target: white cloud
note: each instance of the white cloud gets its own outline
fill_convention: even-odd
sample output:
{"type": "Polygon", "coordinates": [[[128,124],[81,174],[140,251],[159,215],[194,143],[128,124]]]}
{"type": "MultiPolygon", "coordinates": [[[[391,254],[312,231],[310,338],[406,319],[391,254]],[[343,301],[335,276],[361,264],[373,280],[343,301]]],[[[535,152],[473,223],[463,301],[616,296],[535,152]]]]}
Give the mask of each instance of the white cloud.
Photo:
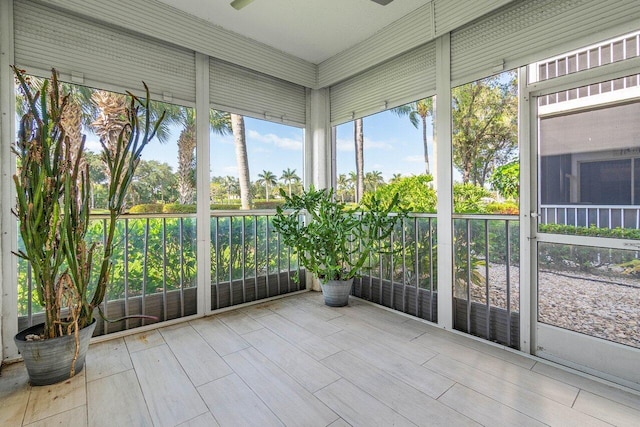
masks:
{"type": "Polygon", "coordinates": [[[271,133],[263,135],[258,132],[254,130],[248,130],[248,137],[253,140],[263,143],[275,146],[275,147],[284,149],[289,150],[301,151],[303,146],[302,140],[298,140],[290,138],[282,137],[271,133]]]}
{"type": "Polygon", "coordinates": [[[422,155],[414,155],[412,156],[408,156],[404,157],[403,161],[415,163],[424,162],[424,156],[422,155]]]}

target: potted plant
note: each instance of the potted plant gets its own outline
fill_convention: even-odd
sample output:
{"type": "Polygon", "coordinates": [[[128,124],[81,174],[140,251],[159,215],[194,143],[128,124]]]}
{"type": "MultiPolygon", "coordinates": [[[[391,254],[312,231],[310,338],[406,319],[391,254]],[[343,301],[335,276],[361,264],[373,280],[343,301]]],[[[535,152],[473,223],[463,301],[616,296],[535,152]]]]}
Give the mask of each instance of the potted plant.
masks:
{"type": "Polygon", "coordinates": [[[273,222],[275,230],[281,234],[284,243],[292,248],[297,255],[300,265],[320,280],[326,306],[344,306],[348,304],[348,299],[353,281],[373,252],[382,252],[380,242],[389,237],[396,223],[405,214],[392,212],[398,209],[398,193],[387,206],[374,196],[369,201],[349,209],[346,204],[335,199],[333,190],[321,189],[317,190],[312,187],[300,195],[288,195],[281,189],[280,194],[285,200],[284,204],[278,208],[273,222]]]}
{"type": "Polygon", "coordinates": [[[146,98],[142,100],[129,93],[132,102],[127,110],[126,124],[120,131],[116,140],[109,149],[103,140],[102,158],[107,167],[110,180],[108,187],[108,204],[109,216],[104,244],[86,242],[85,238],[89,225],[91,183],[87,163],[84,159],[84,139],[74,148],[62,123],[69,105],[69,95],[64,95],[54,69],[50,80],[45,80],[39,91],[23,72],[13,67],[18,86],[26,105],[26,112],[20,120],[18,138],[13,148],[17,157],[18,169],[14,178],[17,200],[14,212],[19,222],[19,230],[25,247],[16,254],[30,263],[32,269],[37,297],[45,312],[45,322],[18,333],[13,339],[23,357],[32,385],[52,384],[68,378],[83,369],[85,355],[95,326],[94,311],[103,301],[112,266],[112,255],[118,217],[123,213],[126,193],[131,183],[143,149],[155,135],[164,115],[155,124],[151,124],[149,92],[146,86],[146,98]]]}

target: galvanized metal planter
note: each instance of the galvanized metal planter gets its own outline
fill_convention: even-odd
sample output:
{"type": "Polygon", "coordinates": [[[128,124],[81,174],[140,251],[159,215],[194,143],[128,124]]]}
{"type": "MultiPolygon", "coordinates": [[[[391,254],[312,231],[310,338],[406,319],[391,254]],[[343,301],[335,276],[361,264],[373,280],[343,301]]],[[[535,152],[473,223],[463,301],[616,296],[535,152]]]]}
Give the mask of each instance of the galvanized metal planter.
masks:
{"type": "MultiPolygon", "coordinates": [[[[31,385],[48,385],[60,382],[70,378],[71,368],[76,349],[75,337],[71,335],[36,341],[25,341],[25,337],[30,334],[40,335],[44,329],[44,324],[38,324],[20,332],[14,337],[14,341],[23,358],[28,372],[31,385]]],[[[95,318],[90,325],[80,330],[80,347],[74,370],[75,375],[83,369],[90,340],[96,326],[95,318]]]]}
{"type": "Polygon", "coordinates": [[[321,283],[325,304],[332,307],[342,307],[348,305],[348,299],[351,292],[353,281],[352,279],[346,281],[330,280],[325,283],[321,283]]]}

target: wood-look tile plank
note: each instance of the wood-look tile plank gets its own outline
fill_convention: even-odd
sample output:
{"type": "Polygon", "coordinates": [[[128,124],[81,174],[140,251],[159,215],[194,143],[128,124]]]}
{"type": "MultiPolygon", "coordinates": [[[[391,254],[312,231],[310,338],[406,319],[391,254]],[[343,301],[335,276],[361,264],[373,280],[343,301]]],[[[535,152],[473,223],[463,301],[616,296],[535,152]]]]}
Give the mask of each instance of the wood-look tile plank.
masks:
{"type": "Polygon", "coordinates": [[[325,426],[338,419],[337,415],[299,384],[285,372],[270,361],[255,349],[250,348],[225,356],[225,360],[243,380],[278,417],[285,425],[296,426],[325,426]]]}
{"type": "Polygon", "coordinates": [[[345,351],[324,359],[322,363],[329,367],[345,379],[402,415],[417,425],[465,426],[478,425],[468,418],[385,372],[368,364],[364,361],[345,351]]]}
{"type": "Polygon", "coordinates": [[[87,409],[86,404],[49,417],[24,426],[33,427],[50,427],[54,426],[73,427],[87,427],[87,409]]]}
{"type": "Polygon", "coordinates": [[[0,411],[0,426],[5,426],[10,427],[22,425],[23,418],[24,418],[31,389],[28,383],[28,374],[23,362],[2,367],[0,379],[0,400],[2,408],[0,411]]]}
{"type": "Polygon", "coordinates": [[[173,426],[193,418],[206,412],[207,408],[189,379],[171,351],[166,344],[133,353],[131,357],[139,382],[147,403],[151,417],[155,426],[173,426]]]}
{"type": "Polygon", "coordinates": [[[47,386],[32,387],[27,407],[25,413],[24,424],[29,424],[70,410],[78,407],[86,405],[86,381],[85,370],[72,378],[63,382],[47,386]]]}
{"type": "Polygon", "coordinates": [[[345,316],[331,320],[331,322],[351,333],[370,342],[375,342],[388,348],[415,363],[422,364],[434,355],[432,352],[426,351],[424,347],[405,339],[399,338],[394,335],[374,327],[363,321],[352,316],[345,316]]]}
{"type": "Polygon", "coordinates": [[[325,339],[320,337],[313,336],[311,337],[296,343],[294,343],[297,347],[304,351],[308,354],[313,358],[317,360],[321,360],[342,350],[325,339]]]}
{"type": "Polygon", "coordinates": [[[240,335],[258,330],[264,328],[261,324],[255,321],[252,317],[245,313],[240,311],[231,311],[217,316],[219,320],[220,320],[224,323],[235,332],[240,335]]]}
{"type": "Polygon", "coordinates": [[[574,426],[578,427],[593,426],[600,426],[605,424],[593,417],[584,414],[550,399],[504,380],[498,376],[494,376],[442,355],[438,355],[426,362],[424,366],[449,378],[479,393],[510,407],[546,424],[551,425],[574,426]]]}
{"type": "Polygon", "coordinates": [[[87,353],[85,368],[87,371],[87,381],[91,381],[121,372],[129,370],[133,368],[127,347],[123,338],[120,338],[91,345],[87,353]]]}
{"type": "Polygon", "coordinates": [[[207,411],[207,413],[201,415],[197,417],[178,425],[178,427],[218,427],[219,425],[211,413],[207,411]]]}
{"type": "Polygon", "coordinates": [[[351,425],[341,418],[339,418],[339,419],[330,424],[328,427],[350,427],[351,425]]]}
{"type": "Polygon", "coordinates": [[[608,399],[625,405],[636,410],[640,410],[640,392],[635,392],[624,390],[620,388],[597,380],[585,374],[575,373],[568,368],[560,368],[543,361],[538,361],[532,369],[532,371],[563,382],[608,399]]]}
{"type": "Polygon", "coordinates": [[[317,336],[324,337],[336,333],[342,330],[338,327],[319,318],[313,313],[294,306],[286,306],[276,312],[279,315],[317,336]]]}
{"type": "Polygon", "coordinates": [[[182,324],[159,330],[162,335],[191,381],[196,387],[203,384],[230,374],[232,370],[198,333],[189,324],[182,324]]]}
{"type": "Polygon", "coordinates": [[[244,337],[250,344],[300,383],[304,387],[312,393],[339,379],[339,376],[304,352],[283,339],[268,329],[248,333],[244,337]]]}
{"type": "Polygon", "coordinates": [[[198,391],[210,409],[220,426],[279,426],[283,425],[276,416],[235,373],[228,376],[211,382],[199,387],[198,391]]]}
{"type": "Polygon", "coordinates": [[[190,324],[205,340],[220,356],[223,356],[240,350],[249,347],[249,344],[240,336],[215,317],[209,317],[189,322],[190,324]]]}
{"type": "Polygon", "coordinates": [[[257,320],[266,327],[287,341],[295,345],[317,360],[324,358],[341,350],[324,339],[315,335],[303,328],[278,315],[275,314],[263,317],[257,320]]]}
{"type": "Polygon", "coordinates": [[[371,344],[351,349],[349,352],[361,359],[401,380],[431,397],[436,399],[452,386],[454,382],[445,377],[427,369],[421,365],[410,361],[385,347],[377,344],[371,344]]]}
{"type": "Polygon", "coordinates": [[[113,426],[152,426],[151,418],[135,372],[133,370],[129,370],[88,382],[87,387],[87,399],[89,418],[89,425],[97,427],[102,426],[108,427],[113,426]]]}
{"type": "Polygon", "coordinates": [[[374,398],[345,379],[341,379],[314,394],[342,418],[336,422],[340,425],[350,425],[356,427],[362,426],[363,427],[378,426],[382,427],[391,426],[415,426],[415,424],[374,398]]]}
{"type": "Polygon", "coordinates": [[[480,339],[474,338],[466,334],[447,331],[435,328],[428,334],[435,335],[439,335],[452,343],[456,343],[468,348],[471,348],[481,352],[519,366],[526,369],[531,369],[535,363],[535,360],[515,351],[505,349],[505,347],[496,345],[480,339]]]}
{"type": "Polygon", "coordinates": [[[125,337],[125,340],[129,353],[133,353],[139,351],[166,344],[158,330],[153,330],[132,335],[125,337]]]}
{"type": "Polygon", "coordinates": [[[636,427],[640,425],[640,411],[610,400],[582,390],[578,396],[573,407],[579,411],[592,416],[616,426],[624,427],[622,426],[636,427]]]}
{"type": "Polygon", "coordinates": [[[308,299],[309,298],[298,298],[290,300],[291,302],[280,307],[274,311],[278,313],[287,308],[294,308],[305,312],[312,316],[316,319],[326,321],[344,315],[344,313],[332,307],[327,306],[320,302],[308,299]]]}
{"type": "Polygon", "coordinates": [[[438,401],[476,421],[483,425],[495,427],[503,426],[541,427],[546,425],[507,406],[459,384],[456,384],[440,397],[438,401]]]}
{"type": "Polygon", "coordinates": [[[482,371],[494,375],[519,386],[549,398],[567,406],[572,406],[578,393],[578,388],[539,374],[515,364],[509,362],[502,358],[495,357],[437,336],[426,334],[413,341],[429,349],[482,371]]]}

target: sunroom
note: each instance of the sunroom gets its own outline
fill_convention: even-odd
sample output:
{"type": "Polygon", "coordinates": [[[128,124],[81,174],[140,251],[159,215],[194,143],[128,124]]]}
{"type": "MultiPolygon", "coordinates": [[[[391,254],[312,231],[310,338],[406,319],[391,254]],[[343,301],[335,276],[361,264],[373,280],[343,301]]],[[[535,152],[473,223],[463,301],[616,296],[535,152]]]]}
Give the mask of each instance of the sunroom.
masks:
{"type": "MultiPolygon", "coordinates": [[[[638,425],[640,421],[640,61],[640,4],[633,0],[484,0],[332,0],[295,2],[288,0],[115,0],[0,0],[1,272],[0,312],[2,425],[382,425],[573,424],[638,425]],[[148,147],[128,200],[131,209],[119,219],[112,280],[101,308],[112,323],[99,317],[84,371],[65,383],[43,387],[30,386],[13,338],[19,331],[43,321],[30,265],[12,254],[23,246],[13,211],[17,195],[12,178],[18,166],[12,148],[21,107],[11,66],[15,64],[34,80],[48,78],[55,67],[63,84],[79,96],[78,125],[97,145],[102,136],[96,114],[105,114],[129,92],[141,97],[141,80],[150,87],[150,99],[170,116],[161,142],[148,147]],[[322,305],[319,281],[306,271],[272,226],[282,194],[298,194],[309,187],[334,189],[336,198],[355,204],[371,193],[402,191],[410,211],[380,245],[394,250],[369,259],[352,286],[349,306],[335,309],[322,305]]],[[[103,181],[96,155],[90,236],[100,242],[106,232],[103,181]]]]}

